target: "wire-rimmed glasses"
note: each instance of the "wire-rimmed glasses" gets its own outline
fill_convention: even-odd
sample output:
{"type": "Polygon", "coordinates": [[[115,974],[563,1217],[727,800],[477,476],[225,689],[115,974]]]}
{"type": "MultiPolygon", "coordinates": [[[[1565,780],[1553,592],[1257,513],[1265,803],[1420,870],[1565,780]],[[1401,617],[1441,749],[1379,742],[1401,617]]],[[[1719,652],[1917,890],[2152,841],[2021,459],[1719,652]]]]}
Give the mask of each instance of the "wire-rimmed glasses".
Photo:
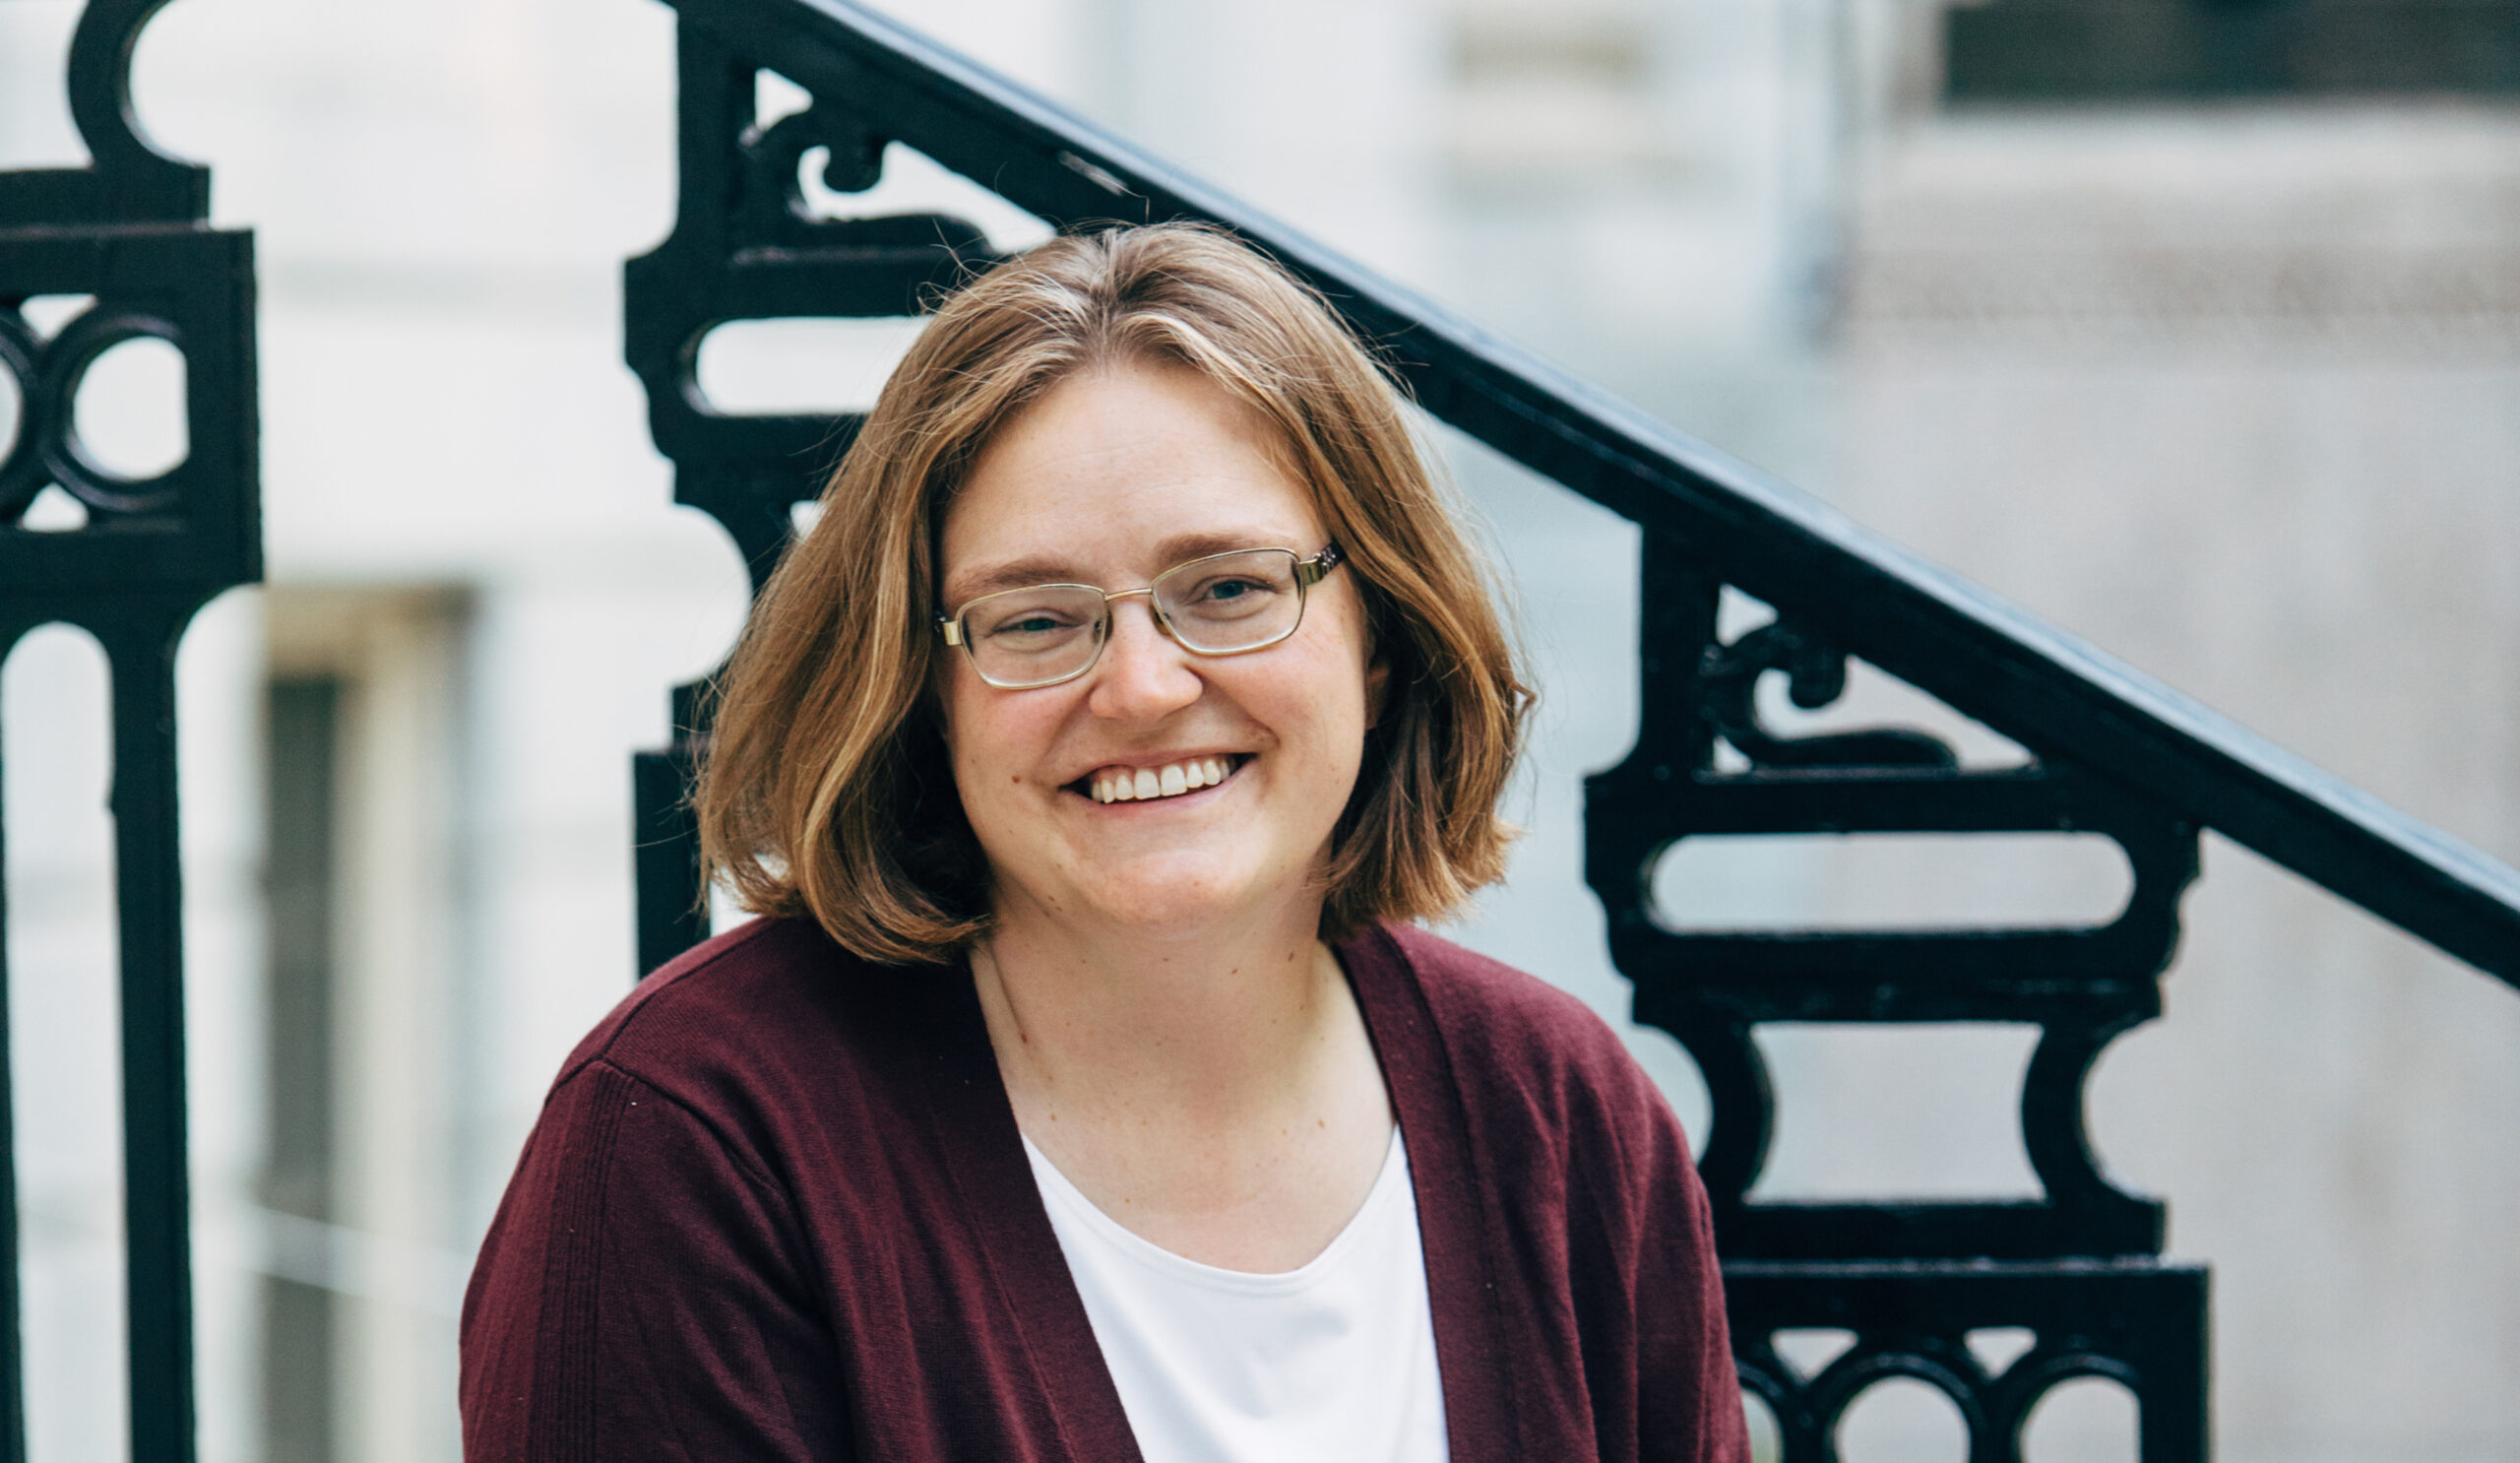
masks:
{"type": "Polygon", "coordinates": [[[1345,560],[1335,541],[1308,559],[1285,548],[1253,548],[1207,555],[1167,568],[1142,589],[1109,592],[1087,584],[1045,584],[979,596],[937,620],[946,643],[962,648],[981,680],[1003,689],[1035,689],[1070,680],[1092,669],[1109,637],[1112,600],[1146,595],[1158,626],[1185,650],[1208,657],[1255,652],[1286,640],[1299,628],[1307,590],[1345,560]]]}

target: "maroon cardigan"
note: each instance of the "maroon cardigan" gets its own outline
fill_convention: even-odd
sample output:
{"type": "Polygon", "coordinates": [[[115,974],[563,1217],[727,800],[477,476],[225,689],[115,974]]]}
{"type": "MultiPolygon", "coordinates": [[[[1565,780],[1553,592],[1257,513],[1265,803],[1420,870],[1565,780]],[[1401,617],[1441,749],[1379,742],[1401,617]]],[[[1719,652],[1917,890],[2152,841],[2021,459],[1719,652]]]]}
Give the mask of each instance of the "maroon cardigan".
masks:
{"type": "MultiPolygon", "coordinates": [[[[871,967],[844,953],[808,922],[761,921],[707,943],[651,977],[579,1047],[558,1077],[481,1251],[462,1312],[464,1454],[472,1463],[1120,1460],[1140,1455],[1037,1190],[967,973],[871,967]]],[[[1376,927],[1340,946],[1409,1148],[1454,1460],[1744,1460],[1747,1451],[1705,1199],[1676,1120],[1610,1030],[1571,996],[1414,927],[1376,927]]]]}

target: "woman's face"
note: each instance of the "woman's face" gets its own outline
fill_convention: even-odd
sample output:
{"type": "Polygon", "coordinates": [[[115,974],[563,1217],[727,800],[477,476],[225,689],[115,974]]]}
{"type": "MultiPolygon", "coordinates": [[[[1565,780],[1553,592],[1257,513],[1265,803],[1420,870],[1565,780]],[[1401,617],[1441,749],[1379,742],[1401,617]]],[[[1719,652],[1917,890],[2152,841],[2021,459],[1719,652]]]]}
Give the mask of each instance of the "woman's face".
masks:
{"type": "MultiPolygon", "coordinates": [[[[1063,684],[1014,691],[986,685],[959,651],[945,658],[941,690],[948,750],[965,811],[991,866],[997,912],[1015,917],[1019,902],[1056,921],[1180,933],[1317,909],[1330,837],[1356,779],[1371,701],[1380,684],[1351,568],[1332,573],[1310,590],[1299,629],[1281,644],[1239,656],[1196,656],[1162,633],[1143,595],[1113,602],[1109,639],[1091,670],[1063,684]],[[1151,773],[1162,788],[1192,783],[1220,762],[1230,769],[1222,782],[1169,795],[1098,801],[1095,783],[1151,773]]],[[[1308,493],[1272,455],[1264,421],[1189,369],[1124,365],[1067,379],[1016,418],[986,448],[944,520],[942,601],[951,609],[985,592],[1051,581],[1132,590],[1190,557],[1244,547],[1285,547],[1310,557],[1328,541],[1308,493]]]]}

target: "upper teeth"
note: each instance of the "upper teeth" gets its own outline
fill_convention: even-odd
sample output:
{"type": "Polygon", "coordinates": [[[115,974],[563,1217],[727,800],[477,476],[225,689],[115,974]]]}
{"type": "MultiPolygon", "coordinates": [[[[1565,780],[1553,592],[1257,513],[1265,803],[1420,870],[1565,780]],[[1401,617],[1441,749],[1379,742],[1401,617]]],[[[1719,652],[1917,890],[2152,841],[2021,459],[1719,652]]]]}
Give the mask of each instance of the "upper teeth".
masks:
{"type": "Polygon", "coordinates": [[[1223,756],[1188,759],[1153,769],[1110,768],[1093,774],[1090,793],[1099,803],[1173,796],[1193,790],[1221,783],[1231,769],[1231,759],[1223,756]]]}

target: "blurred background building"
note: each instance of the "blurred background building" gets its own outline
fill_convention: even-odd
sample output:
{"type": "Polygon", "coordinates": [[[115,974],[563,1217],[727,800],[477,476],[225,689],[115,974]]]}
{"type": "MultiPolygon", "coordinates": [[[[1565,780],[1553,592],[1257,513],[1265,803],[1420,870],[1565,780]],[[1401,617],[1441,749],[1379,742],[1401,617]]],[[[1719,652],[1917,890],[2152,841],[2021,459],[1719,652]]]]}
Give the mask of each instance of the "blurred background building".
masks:
{"type": "MultiPolygon", "coordinates": [[[[2131,0],[891,0],[894,13],[2085,636],[2505,861],[2520,861],[2520,161],[2509,5],[2131,0]]],[[[619,264],[665,233],[673,201],[671,15],[643,0],[182,0],[144,34],[139,111],[163,145],[216,166],[218,221],[259,233],[269,584],[213,604],[187,640],[182,672],[204,1458],[453,1460],[455,1313],[470,1257],[558,1060],[633,979],[627,757],[665,738],[666,691],[723,655],[742,613],[742,569],[712,523],[676,508],[619,350],[619,264]]],[[[2214,1264],[2216,1438],[2232,1463],[2482,1463],[2520,1451],[2520,997],[2212,840],[2163,1020],[2120,1041],[2094,1081],[2094,1127],[2114,1171],[2171,1201],[2171,1252],[2214,1264]]],[[[109,867],[102,662],[76,631],[26,640],[6,664],[9,931],[32,1455],[46,1463],[122,1455],[109,867]]],[[[1513,876],[1457,934],[1625,1015],[1578,859],[1579,778],[1619,758],[1634,732],[1634,533],[1626,524],[1440,431],[1433,435],[1505,566],[1544,692],[1513,876]]],[[[2035,1193],[2010,1112],[2031,1030],[1772,1031],[1782,1119],[1764,1195],[2035,1193]]],[[[1700,922],[2103,915],[2081,850],[2033,846],[1991,867],[1922,840],[1884,855],[1693,845],[1658,877],[1671,919],[1700,922]]],[[[864,405],[908,330],[775,322],[723,329],[703,350],[702,385],[728,410],[864,405]]],[[[76,0],[0,4],[0,167],[81,159],[58,95],[76,0]]],[[[141,345],[108,358],[81,410],[85,437],[140,467],[181,454],[159,423],[181,375],[141,345]]],[[[1958,1421],[1921,1385],[1889,1383],[1846,1425],[1851,1459],[1961,1459],[1958,1421]]],[[[2034,1458],[2132,1457],[2130,1402],[2096,1381],[2070,1387],[2034,1423],[2034,1458]]],[[[884,185],[834,210],[954,206],[1011,245],[1040,226],[897,149],[884,185]]],[[[1878,677],[1829,717],[1956,719],[1878,677]]],[[[1635,1046],[1693,1122],[1705,1101],[1675,1045],[1640,1031],[1635,1046]]]]}

